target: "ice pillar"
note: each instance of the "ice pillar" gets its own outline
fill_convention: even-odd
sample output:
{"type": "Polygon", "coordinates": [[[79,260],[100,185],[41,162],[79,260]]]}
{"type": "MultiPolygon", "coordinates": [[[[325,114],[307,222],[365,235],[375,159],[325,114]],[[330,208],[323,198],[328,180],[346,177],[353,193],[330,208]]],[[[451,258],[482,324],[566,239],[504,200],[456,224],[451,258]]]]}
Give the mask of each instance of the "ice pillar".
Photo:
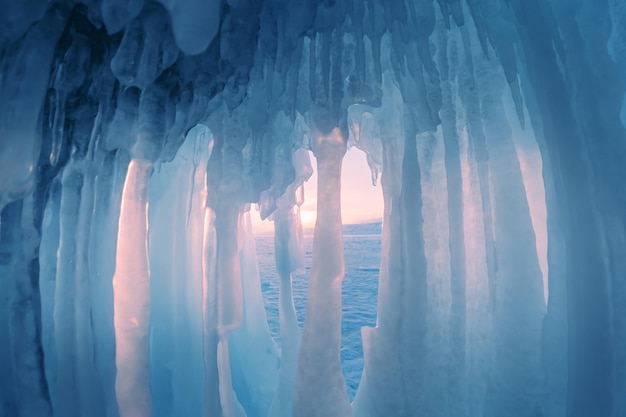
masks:
{"type": "Polygon", "coordinates": [[[388,123],[381,126],[383,153],[383,170],[382,182],[385,208],[383,223],[381,270],[379,280],[379,303],[377,327],[373,329],[363,328],[363,339],[365,366],[364,370],[365,378],[355,400],[355,411],[358,416],[378,417],[389,416],[417,415],[421,406],[421,397],[423,380],[420,363],[426,354],[425,342],[427,305],[426,264],[424,248],[420,172],[417,156],[416,137],[417,130],[414,124],[414,116],[409,106],[404,105],[404,132],[388,123]]]}
{"type": "Polygon", "coordinates": [[[280,279],[279,306],[280,334],[282,347],[281,351],[279,380],[275,398],[270,409],[270,417],[288,417],[292,414],[293,396],[293,389],[297,367],[297,360],[301,337],[296,315],[292,291],[292,273],[296,266],[292,260],[290,248],[297,236],[297,227],[301,227],[299,213],[295,214],[291,208],[285,209],[279,207],[274,214],[275,235],[274,240],[277,271],[280,279]]]}
{"type": "Polygon", "coordinates": [[[147,238],[148,228],[147,218],[148,180],[152,164],[144,159],[138,158],[132,160],[129,166],[123,192],[121,212],[120,213],[115,273],[113,279],[114,303],[114,319],[116,343],[116,361],[117,373],[115,385],[120,417],[148,417],[152,415],[151,407],[149,367],[148,335],[150,308],[150,274],[148,256],[147,238]]]}
{"type": "Polygon", "coordinates": [[[307,300],[306,320],[299,354],[294,393],[294,417],[344,417],[352,415],[340,361],[341,331],[341,287],[345,272],[342,231],[340,194],[341,168],[343,157],[346,151],[346,143],[336,127],[329,135],[318,135],[313,146],[318,168],[317,217],[314,236],[312,268],[307,300]]]}
{"type": "Polygon", "coordinates": [[[243,314],[242,325],[237,329],[229,334],[230,351],[232,366],[233,386],[240,402],[248,417],[267,417],[271,406],[278,380],[278,351],[270,333],[263,302],[260,277],[257,263],[255,239],[249,211],[240,214],[238,223],[239,255],[241,273],[243,314]]]}

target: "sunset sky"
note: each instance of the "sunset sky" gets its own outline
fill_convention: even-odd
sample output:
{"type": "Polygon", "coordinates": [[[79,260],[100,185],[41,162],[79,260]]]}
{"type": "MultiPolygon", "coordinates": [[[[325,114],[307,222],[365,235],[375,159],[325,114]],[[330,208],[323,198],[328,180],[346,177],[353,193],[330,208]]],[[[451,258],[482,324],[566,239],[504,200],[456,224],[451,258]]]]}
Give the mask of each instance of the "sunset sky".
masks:
{"type": "MultiPolygon", "coordinates": [[[[344,224],[354,224],[381,221],[383,212],[383,204],[382,189],[380,185],[380,177],[378,186],[372,186],[370,170],[368,166],[365,153],[353,147],[347,152],[343,162],[342,171],[342,219],[344,224]]],[[[311,161],[315,172],[305,185],[305,202],[302,207],[301,213],[304,228],[312,228],[315,222],[316,212],[317,170],[315,157],[311,154],[311,161]]],[[[273,224],[268,221],[261,221],[258,212],[253,209],[252,218],[255,232],[265,233],[273,231],[273,224]]]]}

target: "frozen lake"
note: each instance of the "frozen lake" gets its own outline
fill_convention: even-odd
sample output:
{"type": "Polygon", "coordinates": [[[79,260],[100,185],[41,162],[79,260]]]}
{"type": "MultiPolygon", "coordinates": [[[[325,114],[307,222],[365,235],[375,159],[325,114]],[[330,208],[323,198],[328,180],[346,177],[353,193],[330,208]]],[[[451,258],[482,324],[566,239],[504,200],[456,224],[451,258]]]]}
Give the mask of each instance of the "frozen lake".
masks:
{"type": "MultiPolygon", "coordinates": [[[[381,235],[344,235],[344,246],[346,266],[346,274],[343,285],[342,347],[341,352],[342,364],[350,399],[354,397],[361,376],[363,365],[363,358],[360,329],[364,326],[375,326],[376,321],[378,278],[380,261],[381,235]]],[[[278,304],[279,281],[275,268],[273,236],[260,236],[256,238],[259,267],[264,301],[271,333],[280,346],[279,329],[278,304]]],[[[312,235],[304,237],[306,268],[305,274],[293,276],[293,289],[294,301],[299,324],[301,329],[304,322],[308,281],[310,273],[312,250],[312,235]]]]}

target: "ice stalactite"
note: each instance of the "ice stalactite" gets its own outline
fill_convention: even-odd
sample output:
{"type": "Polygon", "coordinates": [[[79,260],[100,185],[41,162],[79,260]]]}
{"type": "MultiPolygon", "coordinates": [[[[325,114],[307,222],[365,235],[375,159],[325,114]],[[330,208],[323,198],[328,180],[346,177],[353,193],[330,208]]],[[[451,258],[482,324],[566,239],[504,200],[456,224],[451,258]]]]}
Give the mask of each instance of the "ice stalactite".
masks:
{"type": "Polygon", "coordinates": [[[276,346],[269,329],[261,291],[261,283],[258,269],[254,236],[249,210],[239,215],[238,228],[239,254],[244,312],[241,326],[229,334],[230,351],[232,360],[233,387],[242,406],[247,412],[247,417],[264,417],[268,415],[278,382],[279,375],[279,358],[276,346]]]}
{"type": "Polygon", "coordinates": [[[279,305],[281,349],[279,377],[275,395],[268,416],[273,417],[288,417],[292,415],[293,401],[293,389],[296,375],[301,336],[296,315],[292,291],[292,274],[304,267],[302,227],[300,216],[300,207],[304,201],[303,182],[308,180],[312,173],[309,155],[306,150],[300,149],[294,153],[293,158],[296,175],[296,180],[287,189],[284,194],[277,202],[277,209],[273,215],[274,227],[274,242],[276,267],[280,280],[279,305]]]}
{"type": "MultiPolygon", "coordinates": [[[[3,49],[0,73],[0,130],[2,137],[0,148],[0,210],[9,202],[19,198],[32,189],[35,181],[35,171],[41,147],[40,129],[37,122],[45,95],[53,60],[54,46],[60,37],[68,14],[66,8],[56,4],[42,15],[24,35],[9,48],[3,49]],[[10,55],[11,59],[3,58],[10,55]],[[18,101],[13,100],[20,97],[18,101]]],[[[38,4],[33,11],[42,8],[38,4]]]]}
{"type": "Polygon", "coordinates": [[[130,21],[125,31],[120,45],[111,61],[111,70],[118,80],[125,86],[134,86],[144,89],[152,84],[162,72],[176,61],[178,53],[171,31],[170,23],[158,4],[150,4],[137,19],[130,21]]]}
{"type": "Polygon", "coordinates": [[[410,108],[395,103],[380,126],[384,170],[382,181],[385,204],[377,325],[374,329],[363,328],[364,370],[362,380],[354,404],[356,417],[392,415],[413,415],[421,411],[422,395],[425,381],[421,370],[426,351],[425,340],[427,329],[426,323],[427,309],[426,263],[422,233],[422,208],[419,166],[417,158],[416,129],[410,108]]]}
{"type": "MultiPolygon", "coordinates": [[[[242,151],[249,136],[249,125],[241,120],[242,112],[237,112],[222,118],[216,115],[210,119],[210,127],[215,143],[207,168],[207,180],[208,194],[204,225],[203,284],[203,350],[205,369],[204,416],[220,415],[227,417],[245,416],[246,412],[239,401],[234,389],[230,349],[230,333],[238,329],[244,321],[242,266],[239,250],[239,221],[240,213],[244,208],[245,184],[242,169],[243,160],[242,151]]],[[[224,111],[223,106],[218,112],[224,111]]]]}
{"type": "Polygon", "coordinates": [[[237,398],[233,388],[229,344],[229,333],[239,327],[243,319],[242,288],[237,236],[239,212],[241,208],[240,203],[230,197],[219,203],[216,208],[216,263],[217,277],[216,290],[217,300],[216,329],[218,338],[217,343],[217,375],[219,383],[219,395],[221,411],[225,417],[244,417],[246,414],[237,398]]]}
{"type": "MultiPolygon", "coordinates": [[[[569,92],[570,106],[580,133],[582,156],[588,170],[587,174],[593,186],[593,208],[599,230],[598,241],[603,248],[603,279],[607,284],[606,288],[594,287],[602,301],[612,305],[608,309],[602,305],[598,312],[599,321],[609,320],[611,329],[605,336],[610,347],[612,359],[598,368],[607,367],[611,376],[613,389],[618,393],[626,389],[626,356],[623,351],[626,344],[626,324],[622,318],[624,314],[620,300],[626,296],[626,265],[623,254],[626,249],[626,223],[623,216],[626,197],[623,187],[615,187],[615,179],[624,177],[626,171],[623,164],[614,162],[626,158],[626,146],[623,140],[626,130],[620,116],[624,113],[623,100],[623,67],[621,54],[615,54],[615,48],[620,46],[620,33],[623,29],[620,24],[620,8],[607,3],[607,7],[599,8],[590,3],[583,2],[575,5],[557,4],[554,9],[559,13],[553,18],[559,29],[562,51],[568,58],[562,65],[567,75],[564,79],[569,92]],[[608,313],[607,319],[600,316],[608,313]],[[604,30],[595,30],[601,26],[604,30]]],[[[610,411],[618,415],[626,413],[626,401],[619,395],[613,395],[610,411]]],[[[590,283],[596,281],[588,277],[590,283]]]]}
{"type": "Polygon", "coordinates": [[[622,417],[626,412],[626,310],[626,186],[624,5],[618,0],[337,0],[290,2],[279,0],[108,0],[58,1],[26,0],[1,5],[0,29],[0,341],[0,417],[106,417],[170,416],[174,417],[409,416],[622,417]],[[377,327],[362,329],[365,369],[352,410],[349,404],[340,363],[341,283],[344,273],[338,179],[344,148],[354,145],[367,153],[373,183],[381,176],[385,202],[377,327]],[[274,220],[282,350],[279,358],[264,319],[248,208],[258,202],[261,218],[274,220]],[[305,330],[301,338],[294,310],[291,278],[302,263],[302,183],[309,174],[308,150],[317,154],[320,170],[319,210],[305,330]]]}
{"type": "Polygon", "coordinates": [[[466,256],[465,252],[463,184],[461,165],[459,129],[457,125],[457,102],[458,90],[457,83],[460,49],[459,41],[454,31],[449,34],[439,29],[438,38],[438,66],[441,70],[442,98],[442,107],[440,111],[445,158],[449,236],[451,298],[450,328],[449,332],[450,368],[448,385],[452,404],[457,404],[449,413],[460,416],[466,415],[467,411],[463,410],[465,391],[465,375],[466,339],[466,256]]]}
{"type": "Polygon", "coordinates": [[[74,239],[68,239],[76,230],[80,197],[80,190],[82,186],[82,178],[79,173],[69,167],[64,172],[61,184],[63,190],[60,207],[60,232],[57,262],[57,277],[55,291],[54,317],[55,327],[55,333],[57,341],[55,348],[58,353],[56,358],[58,372],[54,379],[60,381],[58,392],[60,407],[65,414],[77,416],[79,412],[75,394],[78,390],[76,378],[76,365],[74,361],[78,347],[75,338],[75,316],[74,309],[75,273],[73,269],[77,247],[74,239]]]}
{"type": "Polygon", "coordinates": [[[483,370],[489,367],[492,354],[492,316],[495,300],[496,276],[496,254],[493,233],[492,190],[489,181],[489,159],[479,97],[480,91],[476,83],[475,64],[486,57],[480,36],[480,29],[466,25],[458,29],[458,34],[462,48],[459,52],[459,58],[465,65],[459,65],[457,78],[458,92],[457,122],[460,130],[459,139],[461,150],[461,165],[463,182],[464,216],[466,263],[466,336],[467,408],[470,415],[482,413],[489,376],[483,370]]]}
{"type": "Polygon", "coordinates": [[[214,0],[205,1],[201,0],[186,1],[176,0],[158,0],[167,7],[171,15],[173,27],[173,32],[179,47],[185,53],[194,55],[203,52],[209,45],[218,32],[220,23],[221,11],[221,2],[214,0]]]}
{"type": "Polygon", "coordinates": [[[545,313],[542,277],[536,250],[535,234],[532,226],[528,203],[520,169],[501,97],[504,85],[502,75],[487,72],[490,83],[481,102],[490,157],[489,161],[493,194],[493,206],[495,222],[494,239],[498,243],[495,303],[493,312],[494,352],[498,362],[490,377],[486,409],[487,415],[532,416],[540,410],[544,388],[541,367],[541,339],[543,319],[545,313]],[[505,392],[516,392],[512,396],[505,392]]]}
{"type": "Polygon", "coordinates": [[[298,365],[294,388],[293,413],[294,417],[323,416],[351,416],[352,414],[340,361],[341,329],[341,286],[345,271],[343,252],[340,193],[341,168],[343,157],[346,151],[346,141],[337,127],[327,134],[320,132],[313,139],[312,148],[317,161],[318,171],[317,216],[313,246],[313,255],[311,275],[308,292],[307,318],[303,332],[298,359],[298,365]]]}
{"type": "Polygon", "coordinates": [[[130,156],[122,154],[109,154],[98,152],[95,157],[93,170],[97,172],[95,180],[95,200],[89,246],[91,293],[90,317],[94,332],[94,360],[105,403],[105,415],[114,417],[118,415],[115,387],[116,369],[114,311],[112,279],[115,273],[118,230],[123,190],[130,156]]]}
{"type": "Polygon", "coordinates": [[[94,415],[117,415],[116,397],[114,392],[115,370],[115,348],[111,278],[114,273],[120,199],[128,161],[123,157],[119,158],[95,151],[95,136],[90,140],[91,147],[82,150],[76,149],[61,178],[49,187],[50,202],[43,214],[41,245],[39,251],[41,269],[39,280],[42,314],[42,347],[45,358],[47,380],[54,413],[81,415],[88,411],[94,415]]]}
{"type": "MultiPolygon", "coordinates": [[[[567,286],[568,347],[568,390],[567,411],[573,417],[591,414],[609,416],[613,400],[611,390],[613,349],[611,345],[608,293],[607,288],[609,277],[601,252],[601,241],[597,210],[590,185],[592,180],[588,157],[584,152],[583,137],[571,105],[569,92],[559,66],[559,59],[553,49],[551,29],[537,2],[532,0],[523,8],[515,8],[518,19],[523,21],[530,18],[530,13],[537,12],[542,18],[532,30],[522,31],[522,42],[529,82],[527,88],[532,87],[537,104],[535,117],[540,117],[541,138],[545,143],[545,155],[555,174],[555,197],[548,196],[547,200],[556,199],[558,206],[558,214],[554,211],[548,213],[548,217],[559,214],[564,217],[563,228],[567,286]]],[[[548,269],[554,270],[552,263],[548,269]]]]}
{"type": "MultiPolygon", "coordinates": [[[[621,70],[621,81],[626,84],[626,24],[626,8],[624,4],[618,0],[610,0],[608,4],[611,21],[611,33],[608,44],[609,53],[611,57],[619,66],[621,70]]],[[[626,95],[624,95],[622,102],[620,115],[622,124],[626,127],[626,95]]]]}
{"type": "MultiPolygon", "coordinates": [[[[39,285],[41,297],[42,327],[42,347],[46,355],[46,360],[45,364],[47,381],[53,409],[58,409],[60,405],[57,402],[58,395],[57,390],[57,379],[56,342],[54,312],[56,301],[55,293],[57,264],[57,251],[59,246],[60,232],[60,208],[62,188],[60,182],[55,182],[50,185],[49,202],[46,206],[42,223],[42,237],[39,251],[40,265],[40,274],[39,285]]],[[[5,371],[3,375],[9,375],[9,371],[5,371]]]]}
{"type": "Polygon", "coordinates": [[[450,406],[457,403],[443,403],[441,399],[448,395],[448,383],[451,374],[459,371],[451,366],[450,328],[452,299],[451,286],[451,260],[449,246],[450,229],[448,223],[447,186],[445,164],[445,153],[441,129],[436,132],[425,132],[417,135],[417,149],[421,184],[424,245],[424,254],[429,261],[426,266],[427,296],[427,320],[429,327],[425,340],[428,350],[424,371],[429,382],[424,388],[425,408],[429,414],[446,416],[450,412],[450,406]]]}
{"type": "Polygon", "coordinates": [[[80,149],[75,149],[74,155],[64,171],[61,184],[63,190],[60,203],[59,224],[60,229],[56,271],[54,309],[54,336],[56,343],[51,352],[56,351],[56,373],[54,383],[57,387],[59,398],[59,410],[69,416],[78,416],[93,409],[101,410],[103,414],[106,408],[101,384],[96,374],[94,335],[97,329],[92,328],[90,314],[94,303],[92,271],[94,267],[91,261],[94,205],[95,201],[95,165],[93,159],[93,150],[86,155],[80,149]]]}
{"type": "Polygon", "coordinates": [[[293,208],[279,208],[274,214],[276,267],[280,278],[279,306],[280,322],[281,350],[279,379],[276,394],[269,413],[269,417],[287,417],[292,415],[293,397],[293,390],[296,374],[301,337],[297,321],[292,292],[292,274],[297,267],[293,262],[292,249],[298,233],[297,228],[302,227],[299,221],[299,210],[295,214],[293,208]]]}
{"type": "Polygon", "coordinates": [[[150,417],[152,413],[150,389],[150,378],[148,329],[150,321],[150,273],[148,255],[148,225],[147,221],[148,181],[152,165],[150,161],[140,158],[134,158],[130,163],[125,181],[120,214],[115,274],[113,278],[115,335],[116,343],[116,362],[117,372],[115,384],[120,417],[150,417]]]}
{"type": "Polygon", "coordinates": [[[491,195],[489,184],[489,159],[479,101],[474,71],[474,54],[479,54],[478,59],[482,59],[483,50],[476,51],[480,40],[478,34],[470,30],[466,26],[460,29],[463,45],[463,57],[466,64],[460,67],[459,80],[459,97],[463,105],[468,134],[470,139],[469,144],[471,152],[475,157],[478,176],[483,217],[482,222],[485,241],[484,245],[489,286],[490,303],[493,304],[493,299],[495,292],[495,273],[496,269],[495,248],[493,237],[493,227],[491,195]]]}
{"type": "Polygon", "coordinates": [[[203,363],[204,379],[203,402],[203,417],[223,416],[221,409],[217,357],[218,334],[217,329],[217,299],[216,254],[217,249],[215,227],[215,212],[208,206],[205,210],[202,248],[203,252],[202,265],[203,276],[202,285],[202,304],[203,314],[202,318],[203,324],[203,363]]]}
{"type": "Polygon", "coordinates": [[[189,131],[187,140],[171,163],[163,164],[150,180],[149,239],[151,290],[151,334],[150,341],[151,363],[151,389],[153,393],[154,416],[187,415],[200,415],[202,411],[202,392],[204,384],[202,369],[192,364],[202,362],[202,290],[202,244],[207,193],[206,184],[206,165],[211,153],[213,141],[206,125],[197,125],[189,131]]]}
{"type": "Polygon", "coordinates": [[[111,0],[105,0],[101,2],[101,10],[103,21],[108,33],[112,34],[120,31],[125,28],[128,23],[140,13],[144,5],[144,0],[133,0],[129,1],[111,0]]]}
{"type": "Polygon", "coordinates": [[[41,317],[40,305],[33,301],[38,299],[39,288],[38,281],[33,276],[38,274],[37,253],[39,233],[34,226],[34,213],[31,195],[8,204],[2,209],[0,237],[0,245],[2,257],[1,271],[3,276],[2,293],[5,300],[1,312],[4,324],[0,331],[5,337],[4,353],[0,366],[6,373],[3,377],[6,388],[2,390],[2,407],[0,411],[9,415],[15,413],[29,417],[52,415],[49,394],[47,389],[39,329],[41,317]]]}

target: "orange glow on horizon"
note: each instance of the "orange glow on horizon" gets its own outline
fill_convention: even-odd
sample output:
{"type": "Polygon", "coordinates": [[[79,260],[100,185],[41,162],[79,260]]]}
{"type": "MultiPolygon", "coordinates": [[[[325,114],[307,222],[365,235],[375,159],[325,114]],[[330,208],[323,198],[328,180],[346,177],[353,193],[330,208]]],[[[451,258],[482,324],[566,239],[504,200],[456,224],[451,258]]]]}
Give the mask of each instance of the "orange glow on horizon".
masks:
{"type": "Polygon", "coordinates": [[[317,212],[314,210],[301,210],[300,215],[303,228],[313,228],[315,225],[316,220],[317,216],[317,212]]]}

